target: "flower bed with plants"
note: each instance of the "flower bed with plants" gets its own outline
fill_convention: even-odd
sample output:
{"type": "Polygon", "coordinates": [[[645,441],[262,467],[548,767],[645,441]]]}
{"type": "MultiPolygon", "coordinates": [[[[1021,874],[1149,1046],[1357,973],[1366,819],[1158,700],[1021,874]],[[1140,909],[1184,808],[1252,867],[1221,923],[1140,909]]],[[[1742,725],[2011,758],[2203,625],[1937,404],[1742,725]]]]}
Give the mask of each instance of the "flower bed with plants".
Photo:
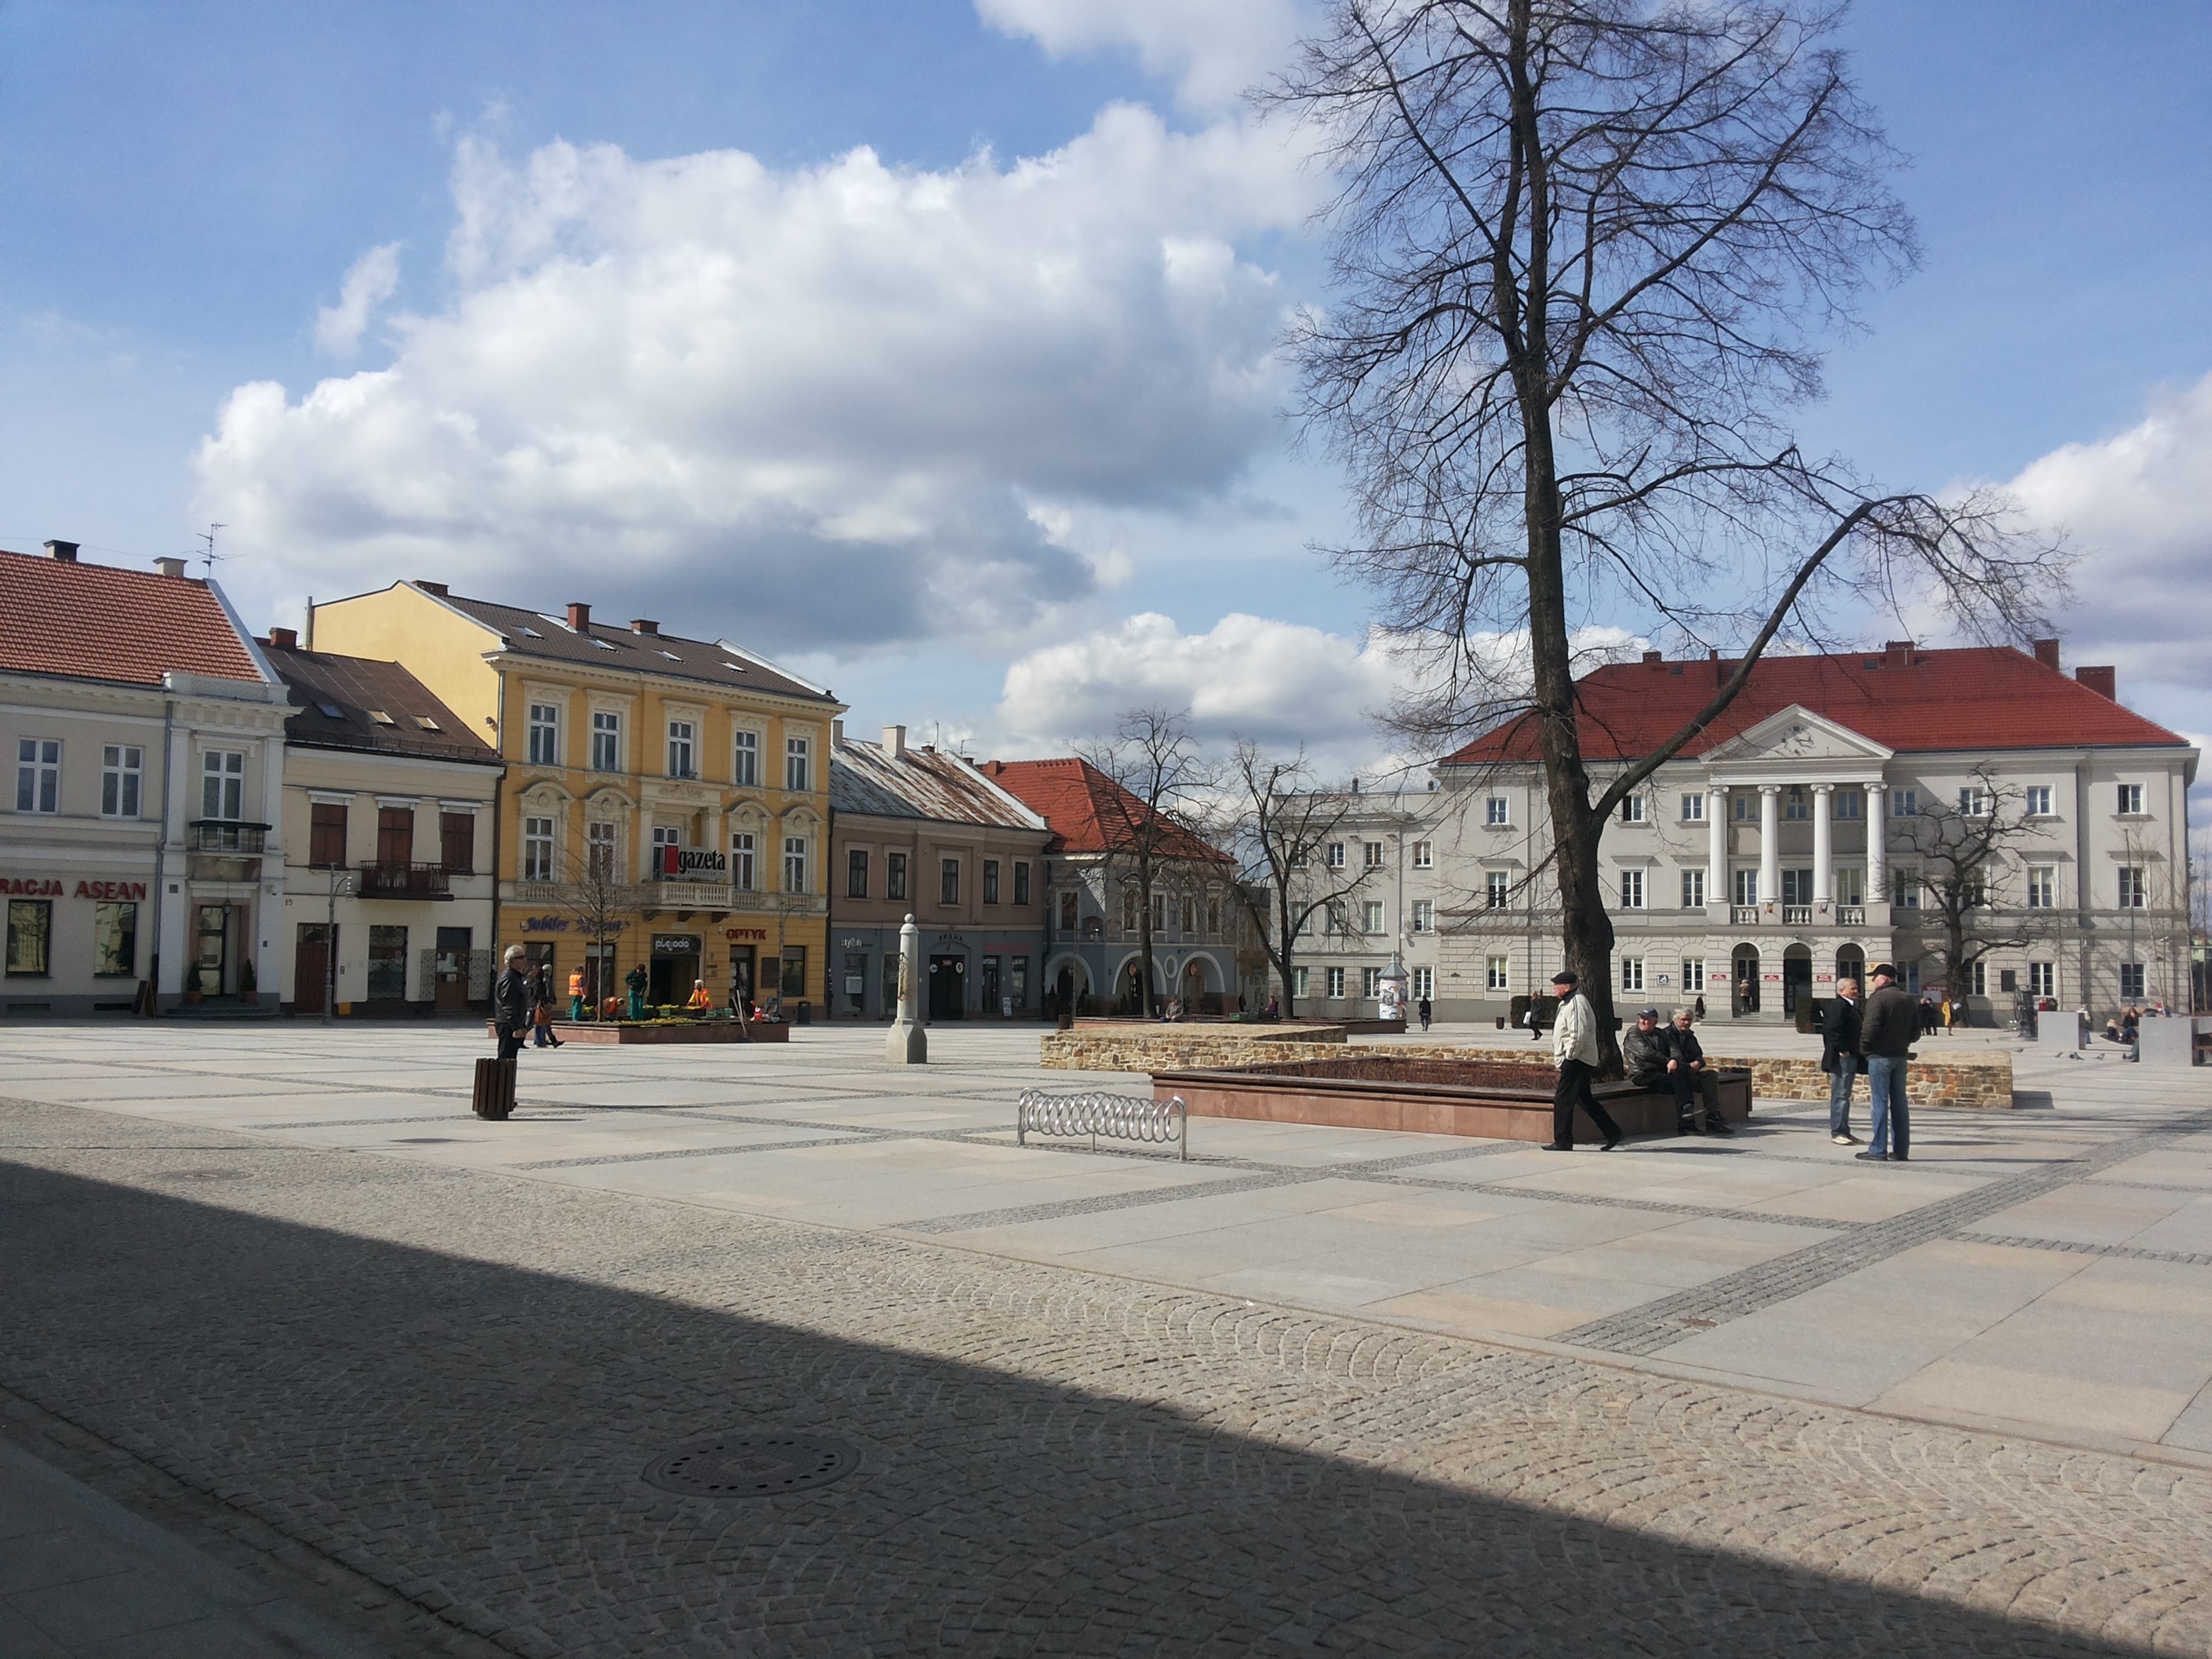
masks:
{"type": "MultiPolygon", "coordinates": [[[[781,1021],[753,1020],[743,1022],[726,1016],[699,1018],[680,1017],[575,1023],[556,1018],[552,1027],[560,1042],[604,1044],[789,1042],[791,1026],[781,1021]]],[[[496,1032],[488,1023],[488,1031],[496,1032]]]]}

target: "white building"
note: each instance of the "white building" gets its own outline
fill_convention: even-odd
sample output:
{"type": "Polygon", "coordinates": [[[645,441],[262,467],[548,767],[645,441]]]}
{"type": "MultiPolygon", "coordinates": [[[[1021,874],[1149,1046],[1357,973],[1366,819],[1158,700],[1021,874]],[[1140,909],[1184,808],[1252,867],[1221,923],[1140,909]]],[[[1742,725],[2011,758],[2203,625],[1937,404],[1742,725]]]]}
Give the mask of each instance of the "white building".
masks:
{"type": "Polygon", "coordinates": [[[0,551],[0,750],[13,761],[12,787],[0,805],[0,879],[7,908],[7,953],[0,1013],[29,1016],[130,1011],[150,981],[165,1008],[187,994],[223,1006],[274,1001],[283,875],[281,851],[267,839],[277,821],[287,692],[215,583],[185,577],[182,559],[158,559],[159,574],[78,562],[76,544],[55,541],[44,558],[0,551]]]}
{"type": "MultiPolygon", "coordinates": [[[[1723,716],[1632,793],[1606,827],[1600,858],[1617,945],[1609,970],[1616,1003],[1705,1001],[1710,1016],[1778,1022],[1869,962],[1897,961],[1910,988],[1962,997],[1984,1023],[2008,1018],[2016,999],[2046,995],[2100,1012],[2160,998],[2183,1007],[2189,994],[2186,798],[2198,757],[2185,740],[2120,706],[2110,667],[2059,672],[2057,641],[2033,647],[1929,650],[1895,641],[1878,652],[1765,659],[1723,716]],[[1944,818],[1995,811],[2022,819],[1982,863],[1988,903],[1972,913],[1972,935],[2014,939],[1973,964],[1963,986],[1942,987],[1928,837],[1944,818]]],[[[1378,878],[1300,943],[1310,994],[1300,1012],[1355,1014],[1394,951],[1402,952],[1414,995],[1431,994],[1439,1019],[1487,1019],[1508,1014],[1514,997],[1546,994],[1562,953],[1541,770],[1532,723],[1525,715],[1468,744],[1433,767],[1434,789],[1364,797],[1340,833],[1378,878]]],[[[1736,665],[1717,659],[1670,662],[1650,652],[1638,663],[1605,666],[1578,682],[1583,750],[1598,788],[1687,723],[1736,665]]]]}

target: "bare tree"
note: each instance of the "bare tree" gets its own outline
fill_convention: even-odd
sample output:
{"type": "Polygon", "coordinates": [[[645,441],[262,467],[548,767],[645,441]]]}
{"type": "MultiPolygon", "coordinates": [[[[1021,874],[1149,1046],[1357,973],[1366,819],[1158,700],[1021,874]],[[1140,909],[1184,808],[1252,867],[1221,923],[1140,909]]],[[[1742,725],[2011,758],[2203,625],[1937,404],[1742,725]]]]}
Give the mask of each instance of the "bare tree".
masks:
{"type": "Polygon", "coordinates": [[[1215,774],[1204,762],[1189,727],[1188,714],[1155,707],[1131,711],[1117,718],[1112,739],[1078,747],[1078,756],[1115,787],[1093,793],[1108,852],[1108,868],[1120,872],[1124,891],[1132,878],[1135,884],[1145,1002],[1139,1013],[1154,1013],[1153,896],[1176,864],[1195,854],[1216,856],[1202,838],[1215,774]]]}
{"type": "Polygon", "coordinates": [[[1872,281],[1907,272],[1918,258],[1913,225],[1885,183],[1892,156],[1831,42],[1835,11],[1765,0],[1336,0],[1291,76],[1258,100],[1309,122],[1341,186],[1330,208],[1334,303],[1296,331],[1308,428],[1347,466],[1360,535],[1333,556],[1378,592],[1380,619],[1429,669],[1423,688],[1392,711],[1401,732],[1439,747],[1520,713],[1543,763],[1566,965],[1579,972],[1611,1053],[1610,927],[1598,863],[1600,831],[1617,804],[1722,714],[1786,620],[1819,632],[1826,606],[1845,599],[1928,602],[1981,635],[2026,633],[2038,582],[2051,591],[2051,550],[2009,534],[2006,502],[1984,494],[1950,501],[1875,489],[1840,460],[1805,454],[1783,416],[1820,392],[1820,334],[1855,322],[1854,302],[1872,281]],[[1697,714],[1594,793],[1577,723],[1573,641],[1578,623],[1621,607],[1686,643],[1747,637],[1735,668],[1697,714]]]}
{"type": "Polygon", "coordinates": [[[562,879],[556,889],[556,903],[595,945],[596,974],[587,975],[594,980],[593,1012],[612,994],[613,941],[624,931],[628,917],[648,907],[642,888],[622,879],[618,855],[612,842],[587,843],[580,849],[568,848],[562,859],[562,879]]]}
{"type": "Polygon", "coordinates": [[[1223,806],[1228,818],[1219,839],[1236,848],[1247,878],[1237,884],[1239,896],[1282,985],[1285,1015],[1296,1017],[1296,944],[1312,915],[1343,901],[1363,884],[1369,872],[1349,863],[1330,866],[1323,851],[1350,815],[1355,797],[1316,788],[1302,746],[1291,759],[1267,756],[1253,741],[1238,740],[1230,763],[1223,806]]]}
{"type": "Polygon", "coordinates": [[[1954,805],[1929,799],[1903,827],[1917,863],[1916,878],[1926,899],[1921,909],[1924,954],[1929,943],[1942,968],[1946,989],[1954,1003],[1971,994],[1972,969],[1992,954],[2055,937],[2059,923],[2049,900],[2031,908],[2025,869],[2014,874],[2015,859],[2008,855],[2029,829],[2024,792],[2007,789],[1990,769],[1978,769],[1954,805]]]}

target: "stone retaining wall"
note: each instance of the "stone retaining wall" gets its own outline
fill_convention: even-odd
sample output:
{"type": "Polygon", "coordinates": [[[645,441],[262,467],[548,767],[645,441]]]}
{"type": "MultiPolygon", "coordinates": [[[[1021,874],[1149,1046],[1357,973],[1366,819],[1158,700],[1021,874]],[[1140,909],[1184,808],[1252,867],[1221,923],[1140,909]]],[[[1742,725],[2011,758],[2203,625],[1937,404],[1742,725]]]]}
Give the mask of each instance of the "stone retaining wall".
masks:
{"type": "Polygon", "coordinates": [[[1344,1044],[1347,1039],[1342,1025],[1286,1025],[1247,1026],[1152,1024],[1109,1029],[1079,1026],[1072,1031],[1050,1033],[1041,1039],[1041,1066],[1049,1068],[1134,1073],[1254,1065],[1310,1058],[1316,1044],[1344,1044]]]}
{"type": "MultiPolygon", "coordinates": [[[[1914,1059],[1907,1066],[1907,1094],[1911,1104],[1998,1110],[2013,1108],[2013,1067],[2010,1052],[1988,1049],[1978,1054],[1941,1060],[1914,1059]]],[[[1718,1068],[1741,1068],[1751,1072],[1754,1098],[1824,1103],[1829,1098],[1829,1078],[1820,1070],[1818,1055],[1738,1057],[1708,1052],[1708,1061],[1718,1068]]],[[[1403,1056],[1462,1060],[1499,1054],[1498,1050],[1443,1045],[1394,1045],[1388,1052],[1403,1056]]],[[[1864,1078],[1855,1085],[1854,1110],[1863,1112],[1868,1103],[1864,1078]]],[[[1548,1046],[1538,1049],[1548,1060],[1548,1046]]]]}

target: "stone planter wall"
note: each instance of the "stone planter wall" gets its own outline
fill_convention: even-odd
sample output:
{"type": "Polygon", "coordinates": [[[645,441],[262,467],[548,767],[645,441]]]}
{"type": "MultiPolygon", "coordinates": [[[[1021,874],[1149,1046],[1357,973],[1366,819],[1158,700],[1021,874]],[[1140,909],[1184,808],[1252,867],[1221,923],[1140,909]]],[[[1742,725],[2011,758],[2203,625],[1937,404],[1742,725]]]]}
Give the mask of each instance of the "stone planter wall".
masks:
{"type": "Polygon", "coordinates": [[[1040,1064],[1047,1068],[1135,1073],[1273,1063],[1310,1056],[1316,1044],[1344,1045],[1346,1035],[1342,1025],[1188,1025],[1157,1024],[1085,1027],[1042,1037],[1040,1064]]]}
{"type": "MultiPolygon", "coordinates": [[[[2007,1051],[1987,1050],[1941,1060],[1915,1059],[1907,1063],[1907,1096],[1911,1105],[2004,1110],[2014,1107],[2012,1055],[2007,1051]]],[[[1708,1051],[1707,1061],[1715,1067],[1749,1071],[1754,1098],[1824,1103],[1829,1098],[1829,1076],[1820,1070],[1818,1054],[1782,1057],[1735,1057],[1708,1051]]],[[[1439,1045],[1404,1045],[1389,1050],[1395,1055],[1467,1060],[1499,1051],[1439,1045]]],[[[1855,1109],[1863,1110],[1868,1100],[1863,1077],[1855,1085],[1855,1109]]],[[[1529,1046],[1548,1060],[1548,1044],[1529,1046]]]]}

